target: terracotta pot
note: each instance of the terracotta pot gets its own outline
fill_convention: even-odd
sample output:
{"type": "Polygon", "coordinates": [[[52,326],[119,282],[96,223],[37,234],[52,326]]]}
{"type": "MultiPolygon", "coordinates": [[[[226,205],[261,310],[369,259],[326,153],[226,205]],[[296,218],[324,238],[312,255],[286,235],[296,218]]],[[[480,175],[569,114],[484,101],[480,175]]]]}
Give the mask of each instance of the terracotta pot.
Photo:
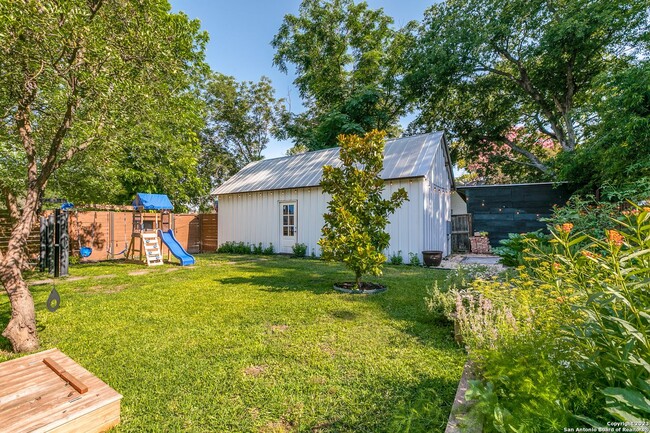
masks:
{"type": "Polygon", "coordinates": [[[442,259],[442,251],[422,251],[425,266],[430,267],[430,266],[434,266],[435,267],[440,266],[442,259]]]}

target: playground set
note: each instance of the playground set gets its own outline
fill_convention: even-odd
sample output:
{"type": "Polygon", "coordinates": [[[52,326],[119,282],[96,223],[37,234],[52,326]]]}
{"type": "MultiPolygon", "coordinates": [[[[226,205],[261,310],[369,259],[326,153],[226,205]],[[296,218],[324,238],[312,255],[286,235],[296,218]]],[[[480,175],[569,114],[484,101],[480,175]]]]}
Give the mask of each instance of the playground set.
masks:
{"type": "MultiPolygon", "coordinates": [[[[138,193],[132,203],[132,208],[117,207],[121,210],[128,209],[132,215],[132,233],[127,236],[127,213],[123,212],[124,225],[123,234],[124,238],[122,251],[116,252],[117,242],[111,242],[108,251],[109,257],[114,258],[123,255],[129,261],[145,262],[149,266],[153,266],[163,264],[162,246],[166,247],[168,252],[178,259],[181,267],[195,264],[195,258],[186,251],[176,238],[171,226],[171,211],[173,207],[167,195],[138,193]]],[[[98,225],[96,211],[89,229],[83,237],[80,228],[81,224],[78,212],[71,203],[63,201],[60,209],[56,209],[49,215],[40,218],[40,254],[39,267],[42,272],[48,271],[56,277],[67,275],[70,252],[75,236],[80,258],[85,260],[93,254],[93,248],[98,246],[96,229],[98,225]]],[[[110,225],[114,224],[112,211],[110,225]]]]}
{"type": "Polygon", "coordinates": [[[179,260],[181,267],[195,264],[195,258],[186,251],[177,240],[171,227],[171,212],[173,206],[165,194],[150,194],[138,193],[132,204],[134,208],[133,217],[133,228],[132,237],[126,255],[127,259],[142,261],[143,257],[149,267],[163,264],[163,258],[158,238],[165,245],[170,253],[179,260]]]}

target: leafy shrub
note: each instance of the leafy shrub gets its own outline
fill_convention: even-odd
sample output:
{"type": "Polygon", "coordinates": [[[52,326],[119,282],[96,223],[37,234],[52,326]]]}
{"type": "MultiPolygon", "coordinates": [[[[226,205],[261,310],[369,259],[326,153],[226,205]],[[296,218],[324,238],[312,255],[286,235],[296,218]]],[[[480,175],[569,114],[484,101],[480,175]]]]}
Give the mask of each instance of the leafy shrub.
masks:
{"type": "Polygon", "coordinates": [[[595,238],[601,239],[605,239],[605,230],[612,228],[613,223],[613,219],[618,217],[620,213],[617,204],[608,202],[599,202],[591,195],[584,197],[573,195],[564,207],[554,207],[552,216],[541,220],[548,223],[550,227],[561,226],[564,224],[572,224],[574,232],[578,232],[583,233],[595,238]]]}
{"type": "Polygon", "coordinates": [[[274,253],[274,248],[273,243],[269,243],[269,246],[264,249],[263,252],[264,255],[273,255],[274,253]]]}
{"type": "Polygon", "coordinates": [[[500,257],[500,263],[506,266],[519,266],[527,264],[523,259],[523,253],[525,249],[530,247],[530,242],[536,242],[539,249],[543,246],[547,247],[549,245],[548,240],[548,236],[542,233],[540,229],[538,231],[520,234],[512,233],[508,234],[508,239],[504,239],[499,242],[501,246],[494,248],[493,253],[500,257]]]}
{"type": "Polygon", "coordinates": [[[650,349],[647,339],[650,328],[650,293],[647,289],[650,278],[650,208],[636,208],[611,221],[602,239],[577,232],[571,223],[554,226],[549,250],[534,244],[521,255],[527,266],[518,267],[516,277],[504,281],[476,279],[472,282],[470,288],[456,293],[456,319],[471,357],[475,360],[482,379],[473,385],[466,396],[479,400],[472,410],[474,416],[484,420],[485,432],[524,431],[561,431],[565,427],[606,425],[610,420],[631,421],[647,418],[650,411],[650,349]]]}
{"type": "Polygon", "coordinates": [[[296,257],[301,258],[306,256],[307,249],[307,245],[303,243],[297,243],[292,246],[293,254],[293,256],[296,257]]]}
{"type": "Polygon", "coordinates": [[[389,260],[392,265],[399,265],[403,264],[403,261],[402,252],[400,249],[398,252],[390,255],[389,260]]]}
{"type": "Polygon", "coordinates": [[[261,242],[257,244],[259,245],[253,245],[252,248],[252,253],[256,255],[260,255],[263,254],[263,246],[261,242]]]}
{"type": "Polygon", "coordinates": [[[418,255],[414,253],[410,252],[409,255],[409,264],[412,266],[420,266],[421,264],[421,262],[418,255]]]}
{"type": "Polygon", "coordinates": [[[218,253],[244,254],[251,254],[252,252],[251,247],[248,243],[240,242],[229,241],[222,244],[217,250],[218,253]]]}

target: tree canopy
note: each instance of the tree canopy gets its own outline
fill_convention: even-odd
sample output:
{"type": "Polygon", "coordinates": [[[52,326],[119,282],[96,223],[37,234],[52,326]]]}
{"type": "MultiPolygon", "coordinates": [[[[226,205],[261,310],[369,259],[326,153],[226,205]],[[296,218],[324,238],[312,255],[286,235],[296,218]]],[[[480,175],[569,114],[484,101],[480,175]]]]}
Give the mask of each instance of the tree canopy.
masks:
{"type": "Polygon", "coordinates": [[[594,1],[580,0],[448,0],[430,7],[419,30],[417,44],[409,53],[409,84],[412,97],[419,101],[421,112],[412,129],[447,129],[460,141],[461,156],[474,161],[481,156],[497,156],[497,161],[515,166],[526,166],[540,177],[556,178],[551,161],[556,154],[573,152],[584,143],[586,129],[596,120],[590,102],[591,96],[597,89],[597,79],[601,74],[626,67],[642,46],[637,43],[647,30],[647,2],[643,0],[621,1],[599,0],[594,1]],[[549,153],[537,144],[547,138],[556,144],[558,150],[549,153]],[[512,140],[514,127],[527,140],[512,140]],[[496,145],[504,152],[489,152],[496,145]]]}
{"type": "Polygon", "coordinates": [[[119,202],[127,201],[134,189],[165,192],[178,202],[187,202],[201,187],[196,181],[197,132],[201,124],[201,108],[195,86],[208,67],[203,63],[203,48],[208,36],[199,30],[199,21],[191,21],[183,14],[170,14],[168,2],[148,0],[137,4],[128,1],[106,2],[49,2],[3,3],[0,7],[1,68],[0,87],[0,146],[0,175],[5,199],[15,201],[25,194],[30,182],[36,181],[43,192],[50,185],[52,194],[63,194],[71,199],[119,202]],[[50,182],[50,176],[63,167],[62,171],[50,182]]]}
{"type": "Polygon", "coordinates": [[[287,115],[283,99],[277,99],[270,79],[264,76],[257,82],[247,81],[239,82],[233,77],[214,72],[206,84],[203,92],[206,108],[205,123],[201,133],[201,155],[199,163],[199,171],[201,176],[211,187],[215,187],[249,163],[262,159],[262,153],[272,137],[282,137],[284,133],[282,127],[283,118],[287,115]]]}
{"type": "Polygon", "coordinates": [[[287,134],[296,144],[312,150],[336,146],[338,134],[362,134],[373,129],[386,130],[394,136],[399,129],[398,119],[407,111],[408,103],[401,89],[404,71],[402,56],[412,39],[409,32],[392,29],[393,20],[380,9],[371,10],[365,2],[355,4],[353,0],[303,0],[298,15],[286,15],[282,24],[272,43],[276,51],[273,63],[286,73],[293,66],[297,75],[294,83],[297,87],[306,109],[304,113],[291,116],[286,123],[287,134]]]}

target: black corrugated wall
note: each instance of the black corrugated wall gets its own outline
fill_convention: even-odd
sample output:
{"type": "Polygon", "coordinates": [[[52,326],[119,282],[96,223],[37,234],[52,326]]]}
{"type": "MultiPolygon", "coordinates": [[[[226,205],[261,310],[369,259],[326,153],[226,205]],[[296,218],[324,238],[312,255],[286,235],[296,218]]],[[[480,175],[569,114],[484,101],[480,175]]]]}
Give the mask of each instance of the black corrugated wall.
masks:
{"type": "Polygon", "coordinates": [[[458,191],[466,197],[468,213],[472,214],[474,232],[485,231],[489,233],[490,242],[491,246],[498,246],[501,239],[506,239],[509,233],[523,233],[546,228],[546,223],[539,221],[540,218],[549,217],[552,212],[553,205],[563,206],[571,195],[566,185],[555,186],[550,183],[534,184],[497,185],[457,187],[458,191]]]}

